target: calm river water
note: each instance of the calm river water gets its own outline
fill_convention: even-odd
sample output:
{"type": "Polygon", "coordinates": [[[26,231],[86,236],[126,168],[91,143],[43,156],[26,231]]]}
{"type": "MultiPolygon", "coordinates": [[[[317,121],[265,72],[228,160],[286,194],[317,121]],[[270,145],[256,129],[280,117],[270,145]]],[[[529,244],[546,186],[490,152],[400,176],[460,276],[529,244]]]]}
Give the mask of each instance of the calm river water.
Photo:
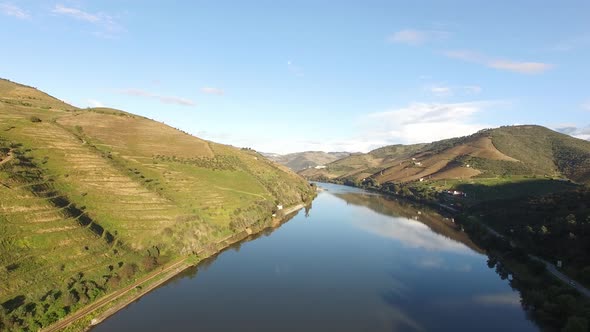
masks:
{"type": "Polygon", "coordinates": [[[190,269],[116,314],[91,331],[393,331],[534,331],[539,330],[527,317],[520,304],[520,295],[486,265],[487,257],[461,232],[454,230],[450,221],[424,207],[400,202],[353,188],[328,184],[319,184],[327,190],[320,193],[307,215],[303,210],[282,226],[255,239],[229,249],[196,268],[190,269]]]}

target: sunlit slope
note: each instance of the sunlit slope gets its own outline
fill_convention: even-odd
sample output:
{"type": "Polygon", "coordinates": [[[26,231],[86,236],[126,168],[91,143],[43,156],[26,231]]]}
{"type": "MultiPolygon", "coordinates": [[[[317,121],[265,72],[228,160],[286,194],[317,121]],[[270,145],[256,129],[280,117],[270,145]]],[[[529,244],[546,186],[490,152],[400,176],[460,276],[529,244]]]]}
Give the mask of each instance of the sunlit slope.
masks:
{"type": "MultiPolygon", "coordinates": [[[[255,151],[239,149],[202,140],[160,123],[125,112],[109,109],[77,109],[35,89],[0,79],[0,304],[12,315],[27,315],[21,311],[27,302],[41,304],[41,298],[49,292],[66,294],[74,284],[87,285],[77,291],[75,304],[71,310],[118,286],[113,280],[129,278],[134,274],[153,269],[152,260],[164,262],[180,255],[197,252],[256,223],[269,223],[278,205],[291,206],[310,200],[314,193],[306,181],[296,174],[267,160],[255,151]]],[[[56,300],[56,311],[46,310],[38,315],[49,322],[56,319],[68,305],[56,300]]]]}
{"type": "Polygon", "coordinates": [[[443,140],[428,144],[404,146],[397,145],[381,148],[365,154],[357,154],[329,164],[324,170],[307,169],[300,174],[312,179],[327,179],[358,182],[369,177],[380,183],[393,182],[409,182],[421,179],[464,179],[476,177],[519,176],[536,176],[563,177],[581,183],[588,183],[590,179],[590,142],[559,133],[540,126],[526,125],[524,126],[510,126],[484,130],[470,136],[443,140]],[[385,150],[395,151],[389,158],[379,157],[379,152],[385,150]]]}

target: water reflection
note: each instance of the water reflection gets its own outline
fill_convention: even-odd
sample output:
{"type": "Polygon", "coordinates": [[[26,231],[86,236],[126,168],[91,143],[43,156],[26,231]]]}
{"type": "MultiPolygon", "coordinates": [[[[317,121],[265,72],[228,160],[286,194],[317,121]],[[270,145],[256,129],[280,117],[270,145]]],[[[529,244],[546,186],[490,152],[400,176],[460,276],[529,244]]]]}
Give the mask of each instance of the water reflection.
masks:
{"type": "Polygon", "coordinates": [[[344,200],[349,204],[366,207],[377,213],[387,217],[361,216],[354,221],[359,228],[377,235],[397,240],[409,247],[420,248],[436,251],[443,251],[469,255],[474,254],[473,250],[483,253],[481,249],[474,244],[465,233],[458,230],[450,220],[427,208],[414,204],[374,194],[350,193],[332,193],[337,197],[344,200]]]}

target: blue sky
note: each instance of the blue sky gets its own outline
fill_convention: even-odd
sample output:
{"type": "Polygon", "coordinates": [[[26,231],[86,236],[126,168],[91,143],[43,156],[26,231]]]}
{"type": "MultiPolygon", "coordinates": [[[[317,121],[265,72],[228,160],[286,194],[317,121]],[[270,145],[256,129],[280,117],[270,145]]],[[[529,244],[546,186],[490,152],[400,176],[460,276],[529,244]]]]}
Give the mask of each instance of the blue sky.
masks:
{"type": "Polygon", "coordinates": [[[136,0],[0,1],[0,77],[31,85],[80,107],[105,105],[153,118],[206,139],[262,151],[283,153],[306,150],[363,151],[389,144],[423,142],[469,134],[483,128],[514,124],[540,124],[589,140],[590,129],[590,1],[200,1],[142,1],[136,0]]]}

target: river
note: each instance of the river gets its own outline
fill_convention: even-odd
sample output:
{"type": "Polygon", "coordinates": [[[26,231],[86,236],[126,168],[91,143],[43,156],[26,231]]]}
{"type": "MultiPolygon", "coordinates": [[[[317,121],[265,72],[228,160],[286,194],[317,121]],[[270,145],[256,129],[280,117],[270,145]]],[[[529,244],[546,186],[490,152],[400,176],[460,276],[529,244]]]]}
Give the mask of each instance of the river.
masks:
{"type": "Polygon", "coordinates": [[[487,257],[465,234],[455,229],[451,221],[426,208],[348,187],[329,184],[320,184],[324,189],[314,201],[310,211],[302,211],[278,228],[227,250],[195,268],[189,269],[95,327],[92,332],[107,331],[538,331],[537,327],[528,319],[520,304],[520,295],[487,266],[487,257]]]}

